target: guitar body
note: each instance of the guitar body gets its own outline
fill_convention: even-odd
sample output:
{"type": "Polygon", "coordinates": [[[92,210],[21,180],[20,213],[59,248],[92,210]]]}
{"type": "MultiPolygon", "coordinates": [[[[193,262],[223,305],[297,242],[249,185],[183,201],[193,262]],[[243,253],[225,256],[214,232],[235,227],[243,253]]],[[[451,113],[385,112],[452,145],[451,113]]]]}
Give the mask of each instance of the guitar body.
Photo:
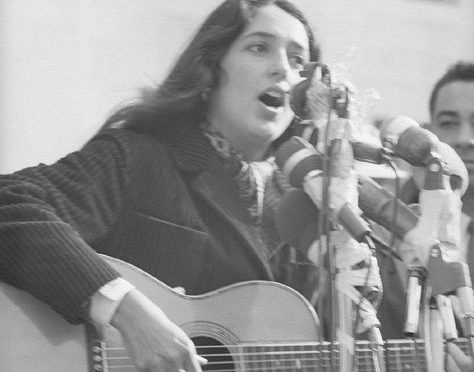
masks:
{"type": "Polygon", "coordinates": [[[0,283],[0,371],[11,372],[36,371],[40,372],[47,371],[60,371],[83,372],[88,371],[85,327],[71,325],[47,306],[32,296],[25,292],[12,287],[6,284],[0,283]]]}
{"type": "MultiPolygon", "coordinates": [[[[128,280],[155,303],[194,340],[212,340],[216,343],[230,347],[237,344],[287,342],[313,342],[320,341],[319,324],[317,316],[310,304],[297,292],[283,285],[273,282],[255,281],[236,284],[199,296],[191,296],[181,295],[141,270],[122,261],[104,256],[106,260],[128,280]]],[[[0,372],[21,372],[25,371],[46,372],[84,372],[92,370],[88,348],[88,339],[85,326],[72,326],[48,307],[27,293],[14,288],[6,284],[0,283],[0,307],[1,311],[0,324],[0,372]]],[[[107,327],[99,344],[105,345],[108,352],[99,354],[112,356],[115,351],[125,356],[120,335],[111,327],[107,327]]],[[[112,358],[107,365],[112,366],[116,359],[112,358]]],[[[133,367],[126,371],[134,371],[133,367]]]]}

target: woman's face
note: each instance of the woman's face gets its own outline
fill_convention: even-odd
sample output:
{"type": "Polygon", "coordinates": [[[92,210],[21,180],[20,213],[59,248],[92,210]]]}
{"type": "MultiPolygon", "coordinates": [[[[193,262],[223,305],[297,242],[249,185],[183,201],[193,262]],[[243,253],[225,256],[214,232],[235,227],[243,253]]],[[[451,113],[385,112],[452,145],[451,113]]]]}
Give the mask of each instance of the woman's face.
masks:
{"type": "Polygon", "coordinates": [[[299,73],[309,58],[309,40],[303,24],[291,15],[275,5],[269,5],[258,9],[250,22],[239,37],[233,42],[220,64],[221,72],[218,85],[213,91],[210,98],[209,120],[231,144],[236,151],[243,154],[247,160],[260,160],[271,143],[283,133],[290,123],[294,115],[289,106],[289,91],[300,79],[299,73]]]}

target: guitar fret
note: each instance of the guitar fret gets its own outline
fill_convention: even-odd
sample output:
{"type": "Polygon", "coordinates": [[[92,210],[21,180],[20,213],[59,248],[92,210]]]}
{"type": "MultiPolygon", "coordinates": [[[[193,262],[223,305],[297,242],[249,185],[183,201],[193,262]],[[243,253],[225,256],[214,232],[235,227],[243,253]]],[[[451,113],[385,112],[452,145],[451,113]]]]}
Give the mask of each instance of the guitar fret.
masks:
{"type": "Polygon", "coordinates": [[[356,356],[354,368],[355,366],[359,372],[374,371],[374,364],[372,354],[372,349],[370,343],[367,341],[359,341],[356,345],[356,356]]]}
{"type": "Polygon", "coordinates": [[[471,356],[472,357],[470,354],[471,354],[469,344],[467,340],[465,339],[458,339],[453,341],[451,341],[455,344],[467,355],[471,356]]]}
{"type": "Polygon", "coordinates": [[[241,368],[237,368],[242,371],[246,371],[245,366],[245,361],[243,355],[245,355],[245,347],[241,344],[237,347],[238,353],[236,357],[236,364],[241,368]]]}
{"type": "MultiPolygon", "coordinates": [[[[258,344],[246,344],[236,345],[234,360],[240,366],[240,370],[250,372],[263,371],[267,372],[290,371],[306,372],[317,370],[322,372],[331,371],[331,351],[335,365],[338,369],[340,352],[338,343],[320,342],[292,344],[286,343],[258,344]]],[[[425,347],[423,339],[415,340],[389,340],[385,342],[385,353],[387,372],[426,372],[427,364],[425,358],[425,347]]],[[[104,342],[96,341],[90,344],[93,352],[91,354],[97,366],[94,370],[106,370],[125,366],[129,367],[129,359],[121,348],[106,348],[104,342]]],[[[357,341],[355,362],[359,372],[369,372],[376,371],[372,347],[368,341],[357,341]]],[[[463,351],[468,352],[468,346],[465,338],[454,341],[463,351]]]]}
{"type": "Polygon", "coordinates": [[[303,352],[302,363],[303,371],[309,371],[314,370],[315,359],[317,362],[318,358],[318,354],[316,348],[312,347],[309,345],[303,345],[302,348],[303,352]]]}
{"type": "Polygon", "coordinates": [[[288,344],[254,345],[245,345],[242,349],[243,356],[242,363],[247,371],[258,369],[260,370],[265,367],[269,370],[313,371],[315,367],[319,367],[322,372],[330,370],[331,364],[331,348],[337,367],[339,363],[339,348],[338,344],[332,345],[328,342],[321,343],[300,344],[292,345],[288,344]]]}
{"type": "MultiPolygon", "coordinates": [[[[295,371],[300,372],[313,371],[328,372],[332,371],[330,362],[334,361],[334,367],[339,369],[340,361],[339,343],[322,342],[300,343],[282,343],[276,342],[265,344],[244,344],[234,345],[234,363],[240,366],[239,370],[246,372],[264,372],[295,371]]],[[[408,340],[388,340],[384,344],[387,372],[423,372],[427,371],[424,341],[422,339],[408,340]]],[[[133,367],[129,365],[130,361],[123,348],[106,348],[104,342],[96,341],[90,343],[92,350],[91,357],[95,355],[94,362],[100,362],[94,370],[101,371],[123,367],[133,367]]],[[[357,341],[355,362],[358,372],[376,372],[374,355],[371,344],[367,341],[357,341]]],[[[468,346],[465,338],[454,341],[463,351],[468,352],[468,346]]]]}
{"type": "Polygon", "coordinates": [[[322,359],[323,363],[322,367],[327,369],[325,370],[330,371],[331,371],[333,362],[334,360],[336,366],[339,367],[340,360],[339,347],[338,343],[334,343],[326,342],[321,344],[323,350],[322,359]]]}
{"type": "Polygon", "coordinates": [[[386,356],[388,371],[405,371],[409,372],[414,370],[417,371],[427,371],[427,366],[425,358],[425,352],[423,340],[400,340],[396,341],[390,341],[386,342],[386,356]]]}

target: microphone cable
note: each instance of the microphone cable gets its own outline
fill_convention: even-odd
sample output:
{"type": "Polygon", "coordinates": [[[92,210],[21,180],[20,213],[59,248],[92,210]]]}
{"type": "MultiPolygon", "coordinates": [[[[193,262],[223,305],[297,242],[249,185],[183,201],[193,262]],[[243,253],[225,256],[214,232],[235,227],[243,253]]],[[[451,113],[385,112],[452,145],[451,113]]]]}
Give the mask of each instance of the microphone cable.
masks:
{"type": "MultiPolygon", "coordinates": [[[[387,261],[389,259],[393,260],[393,251],[392,247],[394,247],[396,243],[397,237],[396,239],[395,229],[397,225],[398,213],[398,209],[399,205],[396,201],[394,205],[392,217],[392,223],[390,233],[390,243],[389,255],[384,257],[384,261],[387,261]]],[[[400,175],[396,163],[391,158],[387,158],[387,163],[392,169],[394,173],[395,179],[395,191],[394,195],[395,201],[399,200],[401,195],[400,175]]],[[[413,349],[415,361],[415,372],[420,370],[417,346],[416,343],[416,335],[414,332],[410,337],[406,337],[413,343],[413,349]]],[[[388,270],[384,270],[383,277],[385,283],[388,274],[388,270]]]]}
{"type": "MultiPolygon", "coordinates": [[[[329,131],[331,124],[331,113],[333,104],[331,102],[328,108],[326,120],[326,128],[323,143],[323,160],[322,164],[323,176],[323,186],[321,214],[322,218],[318,222],[318,228],[321,233],[321,237],[325,236],[326,260],[324,258],[324,250],[320,250],[320,262],[324,262],[329,274],[329,291],[331,303],[328,322],[330,327],[329,331],[331,344],[331,351],[330,356],[331,366],[331,370],[333,370],[335,363],[334,343],[336,339],[336,326],[333,314],[336,307],[335,279],[336,279],[334,251],[332,246],[329,210],[329,191],[331,180],[331,173],[332,163],[331,154],[329,154],[330,147],[329,140],[329,131]]],[[[319,308],[324,310],[324,303],[322,303],[323,298],[328,296],[321,296],[321,302],[319,308]]],[[[329,69],[327,72],[329,83],[329,89],[331,84],[329,69]]],[[[319,279],[323,279],[321,272],[319,279]]]]}

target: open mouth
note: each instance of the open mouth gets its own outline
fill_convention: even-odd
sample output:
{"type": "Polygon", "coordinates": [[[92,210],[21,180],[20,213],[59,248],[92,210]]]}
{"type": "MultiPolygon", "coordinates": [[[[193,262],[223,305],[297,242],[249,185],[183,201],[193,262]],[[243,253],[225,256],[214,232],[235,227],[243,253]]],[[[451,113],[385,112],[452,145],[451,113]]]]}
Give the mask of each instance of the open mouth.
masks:
{"type": "Polygon", "coordinates": [[[281,92],[272,91],[268,91],[268,92],[261,94],[258,98],[263,104],[269,107],[274,108],[278,108],[283,106],[285,101],[284,98],[284,94],[281,92]]]}

